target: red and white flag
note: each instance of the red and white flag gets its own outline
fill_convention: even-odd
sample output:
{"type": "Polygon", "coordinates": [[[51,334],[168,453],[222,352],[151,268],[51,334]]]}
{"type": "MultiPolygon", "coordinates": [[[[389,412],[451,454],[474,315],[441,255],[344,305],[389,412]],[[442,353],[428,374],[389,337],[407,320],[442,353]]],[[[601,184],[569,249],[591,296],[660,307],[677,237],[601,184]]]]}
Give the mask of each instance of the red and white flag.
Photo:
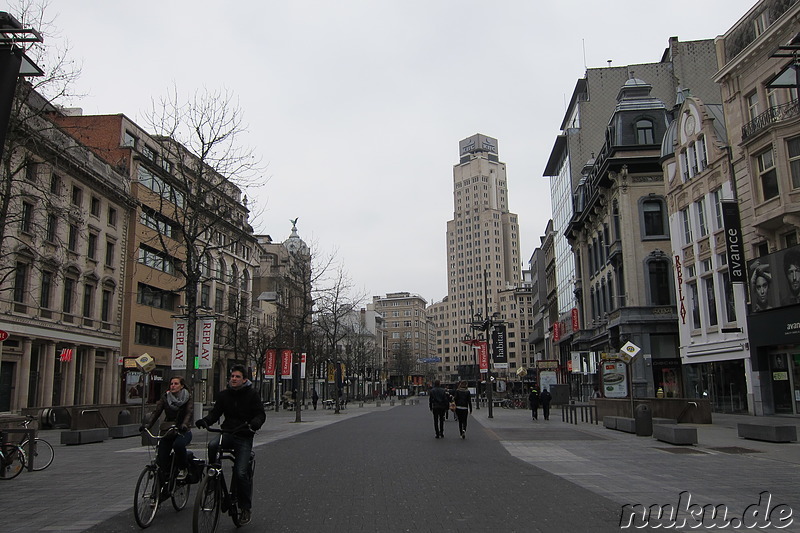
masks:
{"type": "Polygon", "coordinates": [[[59,358],[60,362],[70,362],[72,359],[73,353],[73,349],[69,348],[62,349],[62,350],[59,358]]]}

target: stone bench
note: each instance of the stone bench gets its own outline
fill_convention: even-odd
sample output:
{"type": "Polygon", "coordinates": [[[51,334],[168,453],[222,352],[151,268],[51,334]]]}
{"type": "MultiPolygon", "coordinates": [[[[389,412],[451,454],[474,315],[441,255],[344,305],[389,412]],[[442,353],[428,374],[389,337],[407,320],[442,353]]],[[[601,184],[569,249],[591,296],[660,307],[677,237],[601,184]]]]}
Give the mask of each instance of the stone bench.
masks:
{"type": "Polygon", "coordinates": [[[125,424],[123,425],[111,426],[108,428],[109,436],[114,439],[119,438],[125,438],[139,435],[139,424],[125,424]]]}
{"type": "Polygon", "coordinates": [[[101,442],[109,438],[109,428],[94,428],[90,429],[61,431],[61,444],[69,445],[82,444],[101,442]]]}
{"type": "Polygon", "coordinates": [[[613,429],[630,433],[636,433],[635,424],[635,419],[633,418],[616,416],[605,416],[603,420],[604,425],[606,428],[613,429]]]}
{"type": "Polygon", "coordinates": [[[677,419],[665,418],[660,418],[654,417],[652,420],[654,425],[661,424],[678,424],[677,419]]]}
{"type": "Polygon", "coordinates": [[[797,440],[797,429],[795,425],[791,424],[743,423],[737,423],[738,436],[747,439],[774,442],[792,442],[797,440]]]}
{"type": "Polygon", "coordinates": [[[688,445],[697,444],[697,429],[694,427],[684,426],[677,424],[655,424],[653,427],[653,437],[660,441],[666,442],[671,444],[684,445],[688,445]]]}

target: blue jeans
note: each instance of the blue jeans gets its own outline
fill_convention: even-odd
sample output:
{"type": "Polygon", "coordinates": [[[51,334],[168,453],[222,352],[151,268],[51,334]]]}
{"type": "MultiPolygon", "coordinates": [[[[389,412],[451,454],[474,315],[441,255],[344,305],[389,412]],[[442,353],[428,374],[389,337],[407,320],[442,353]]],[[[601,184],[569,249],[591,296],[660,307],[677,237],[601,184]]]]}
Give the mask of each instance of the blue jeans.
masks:
{"type": "Polygon", "coordinates": [[[238,505],[242,509],[252,509],[252,479],[250,473],[250,460],[253,442],[252,437],[244,437],[232,434],[222,434],[208,444],[209,460],[213,462],[219,462],[220,446],[220,440],[223,439],[224,449],[231,449],[234,455],[233,476],[231,484],[231,490],[236,492],[238,505]]]}
{"type": "Polygon", "coordinates": [[[176,469],[184,469],[188,467],[186,447],[192,440],[192,434],[190,430],[183,434],[173,431],[159,441],[157,456],[157,460],[159,467],[164,472],[169,472],[170,466],[170,451],[174,449],[175,453],[176,469]]]}

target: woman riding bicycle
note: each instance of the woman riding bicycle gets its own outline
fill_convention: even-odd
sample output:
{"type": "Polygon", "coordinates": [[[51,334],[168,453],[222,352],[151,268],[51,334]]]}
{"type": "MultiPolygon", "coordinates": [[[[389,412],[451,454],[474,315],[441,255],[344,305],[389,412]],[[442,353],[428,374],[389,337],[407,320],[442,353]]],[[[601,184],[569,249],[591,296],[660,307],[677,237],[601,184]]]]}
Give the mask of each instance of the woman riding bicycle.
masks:
{"type": "Polygon", "coordinates": [[[160,433],[165,436],[159,441],[157,456],[158,465],[162,472],[169,472],[170,466],[170,452],[174,449],[176,467],[178,471],[177,479],[186,479],[188,465],[186,448],[193,438],[190,429],[193,418],[193,404],[191,395],[187,388],[183,377],[175,376],[170,379],[169,390],[157,402],[154,410],[150,416],[148,428],[152,428],[162,412],[166,415],[160,426],[160,433]],[[166,432],[173,426],[177,427],[177,431],[166,432]]]}

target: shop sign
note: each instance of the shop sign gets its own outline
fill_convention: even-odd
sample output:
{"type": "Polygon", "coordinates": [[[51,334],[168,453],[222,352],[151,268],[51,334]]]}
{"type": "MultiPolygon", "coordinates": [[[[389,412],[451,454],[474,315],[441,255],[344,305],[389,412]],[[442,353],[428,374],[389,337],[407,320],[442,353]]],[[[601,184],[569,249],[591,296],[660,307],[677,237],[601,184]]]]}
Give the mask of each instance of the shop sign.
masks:
{"type": "Polygon", "coordinates": [[[579,323],[578,312],[577,308],[572,308],[571,312],[572,326],[572,331],[576,333],[579,329],[579,323]]]}
{"type": "Polygon", "coordinates": [[[722,200],[721,205],[726,243],[726,248],[728,261],[729,275],[732,283],[746,283],[746,277],[742,244],[742,233],[739,209],[737,200],[722,200]]]}
{"type": "Polygon", "coordinates": [[[773,381],[788,381],[788,372],[782,371],[780,372],[773,372],[773,381]]]}
{"type": "Polygon", "coordinates": [[[501,369],[508,369],[507,346],[507,330],[504,324],[499,325],[495,326],[492,336],[492,352],[494,368],[501,369]]]}
{"type": "Polygon", "coordinates": [[[679,313],[681,317],[682,324],[687,324],[685,319],[687,312],[685,306],[685,300],[683,292],[682,264],[680,259],[680,255],[675,254],[675,265],[677,281],[679,302],[679,313]]]}
{"type": "Polygon", "coordinates": [[[603,393],[606,398],[622,398],[627,397],[628,393],[627,378],[627,371],[626,364],[620,361],[607,361],[602,364],[603,373],[602,378],[603,393]]]}

